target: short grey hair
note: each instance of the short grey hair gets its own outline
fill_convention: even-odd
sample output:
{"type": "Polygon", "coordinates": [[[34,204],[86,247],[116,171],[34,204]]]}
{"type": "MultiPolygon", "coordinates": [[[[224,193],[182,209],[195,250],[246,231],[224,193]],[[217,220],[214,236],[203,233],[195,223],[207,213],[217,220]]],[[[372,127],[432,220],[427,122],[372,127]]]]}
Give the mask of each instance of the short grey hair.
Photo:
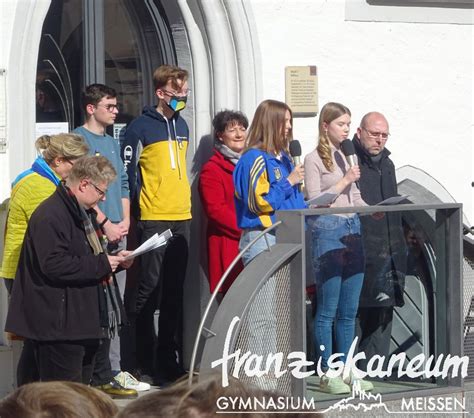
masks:
{"type": "Polygon", "coordinates": [[[74,164],[67,180],[68,183],[77,183],[84,179],[88,179],[92,182],[97,183],[105,183],[109,184],[115,180],[117,174],[111,162],[103,156],[86,156],[78,159],[74,164]]]}

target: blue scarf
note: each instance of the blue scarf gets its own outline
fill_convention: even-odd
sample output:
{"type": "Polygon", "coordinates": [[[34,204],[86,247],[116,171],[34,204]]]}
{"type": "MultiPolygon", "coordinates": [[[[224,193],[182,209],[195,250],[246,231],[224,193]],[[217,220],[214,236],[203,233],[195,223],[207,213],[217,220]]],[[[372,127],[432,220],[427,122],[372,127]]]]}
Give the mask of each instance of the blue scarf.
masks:
{"type": "Polygon", "coordinates": [[[32,167],[18,175],[12,184],[12,188],[22,179],[27,176],[33,173],[36,173],[49,180],[55,185],[59,185],[60,181],[58,177],[55,173],[42,157],[37,157],[37,158],[32,165],[32,167]]]}

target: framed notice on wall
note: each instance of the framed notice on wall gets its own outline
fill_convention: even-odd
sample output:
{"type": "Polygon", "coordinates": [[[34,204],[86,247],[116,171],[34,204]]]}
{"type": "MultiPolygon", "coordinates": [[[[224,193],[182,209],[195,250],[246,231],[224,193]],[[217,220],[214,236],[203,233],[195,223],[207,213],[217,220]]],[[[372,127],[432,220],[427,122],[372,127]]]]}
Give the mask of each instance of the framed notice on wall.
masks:
{"type": "Polygon", "coordinates": [[[290,66],[285,68],[285,96],[286,102],[292,110],[295,117],[305,117],[316,116],[318,113],[318,94],[317,71],[317,66],[290,66]]]}

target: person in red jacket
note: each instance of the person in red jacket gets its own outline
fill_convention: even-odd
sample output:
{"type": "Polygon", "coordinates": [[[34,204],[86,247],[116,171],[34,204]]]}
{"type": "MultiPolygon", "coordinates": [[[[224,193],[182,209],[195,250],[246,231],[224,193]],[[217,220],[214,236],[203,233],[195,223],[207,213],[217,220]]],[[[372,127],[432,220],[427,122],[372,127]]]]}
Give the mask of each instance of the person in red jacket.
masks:
{"type": "MultiPolygon", "coordinates": [[[[215,134],[214,154],[204,166],[200,175],[199,191],[204,209],[208,219],[207,233],[208,255],[208,275],[211,293],[213,292],[222,276],[239,251],[238,247],[241,234],[241,230],[237,226],[234,198],[234,187],[232,174],[245,145],[248,121],[245,115],[237,111],[223,110],[216,115],[213,120],[213,126],[215,134]]],[[[244,266],[239,261],[219,291],[224,295],[244,266]]]]}

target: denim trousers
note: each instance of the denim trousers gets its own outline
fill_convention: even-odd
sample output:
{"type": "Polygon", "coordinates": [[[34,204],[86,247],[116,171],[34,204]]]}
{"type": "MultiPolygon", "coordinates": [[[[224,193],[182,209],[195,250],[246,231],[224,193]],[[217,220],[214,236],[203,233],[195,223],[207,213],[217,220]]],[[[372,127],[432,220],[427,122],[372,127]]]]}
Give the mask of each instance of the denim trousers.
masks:
{"type": "Polygon", "coordinates": [[[332,215],[322,215],[309,218],[307,222],[312,232],[312,257],[317,299],[317,306],[315,322],[315,332],[316,350],[321,359],[321,365],[324,372],[328,369],[328,359],[333,353],[333,327],[335,322],[335,331],[336,353],[343,354],[337,360],[345,361],[355,333],[355,322],[364,275],[364,251],[361,237],[360,222],[358,215],[347,217],[332,215]]]}
{"type": "MultiPolygon", "coordinates": [[[[265,356],[270,352],[275,353],[277,349],[276,344],[276,327],[275,304],[275,277],[271,276],[265,283],[257,294],[249,310],[249,337],[247,343],[247,350],[254,354],[265,356]]],[[[244,254],[242,258],[245,267],[255,257],[259,254],[268,249],[268,247],[264,237],[262,237],[248,250],[244,254]]],[[[239,244],[240,251],[249,243],[261,233],[261,230],[247,229],[243,231],[239,244]]],[[[275,235],[267,233],[266,237],[268,241],[268,245],[272,246],[276,243],[276,239],[275,235]]]]}

